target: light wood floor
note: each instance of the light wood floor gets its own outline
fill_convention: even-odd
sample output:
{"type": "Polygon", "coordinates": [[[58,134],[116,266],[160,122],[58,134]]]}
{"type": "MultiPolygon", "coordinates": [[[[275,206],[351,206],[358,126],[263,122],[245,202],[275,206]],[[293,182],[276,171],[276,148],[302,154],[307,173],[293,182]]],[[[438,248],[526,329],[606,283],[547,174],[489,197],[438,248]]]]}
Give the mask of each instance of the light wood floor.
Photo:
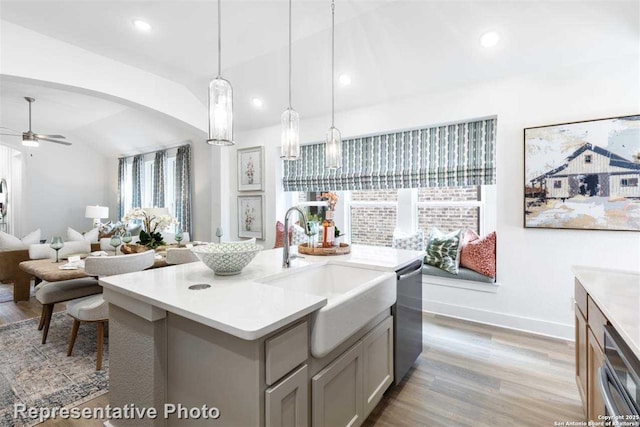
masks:
{"type": "MultiPolygon", "coordinates": [[[[408,376],[398,387],[390,389],[364,425],[368,427],[407,426],[451,427],[456,426],[490,427],[553,426],[555,421],[582,421],[584,417],[574,377],[574,344],[439,316],[424,314],[424,351],[408,376]]],[[[29,302],[13,303],[0,303],[0,325],[39,316],[40,305],[33,297],[29,302]]],[[[102,427],[102,422],[98,420],[50,420],[42,426],[65,426],[102,427]]],[[[105,407],[108,403],[108,394],[81,405],[81,407],[105,407]]],[[[56,310],[65,309],[61,303],[56,310]]]]}

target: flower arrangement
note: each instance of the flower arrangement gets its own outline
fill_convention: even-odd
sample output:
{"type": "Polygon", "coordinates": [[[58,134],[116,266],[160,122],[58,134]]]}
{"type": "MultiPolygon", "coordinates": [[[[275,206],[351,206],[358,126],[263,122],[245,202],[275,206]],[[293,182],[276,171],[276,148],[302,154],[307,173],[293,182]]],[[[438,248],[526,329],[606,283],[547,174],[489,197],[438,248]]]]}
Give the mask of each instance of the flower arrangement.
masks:
{"type": "Polygon", "coordinates": [[[327,201],[329,210],[333,211],[339,199],[338,195],[336,193],[330,192],[326,192],[321,194],[321,198],[327,201]]]}
{"type": "Polygon", "coordinates": [[[169,215],[161,215],[157,216],[149,214],[141,208],[135,208],[130,211],[121,219],[124,224],[134,220],[141,220],[143,228],[140,233],[140,239],[139,244],[149,247],[150,249],[154,249],[160,246],[166,245],[163,239],[161,232],[166,230],[172,225],[177,225],[177,221],[169,215]]]}
{"type": "Polygon", "coordinates": [[[256,218],[255,217],[255,209],[251,207],[246,207],[244,212],[244,216],[245,230],[247,231],[251,231],[251,229],[252,225],[256,218]]]}
{"type": "Polygon", "coordinates": [[[249,184],[253,184],[254,181],[255,167],[251,156],[250,156],[246,165],[246,168],[245,173],[248,179],[249,184]]]}

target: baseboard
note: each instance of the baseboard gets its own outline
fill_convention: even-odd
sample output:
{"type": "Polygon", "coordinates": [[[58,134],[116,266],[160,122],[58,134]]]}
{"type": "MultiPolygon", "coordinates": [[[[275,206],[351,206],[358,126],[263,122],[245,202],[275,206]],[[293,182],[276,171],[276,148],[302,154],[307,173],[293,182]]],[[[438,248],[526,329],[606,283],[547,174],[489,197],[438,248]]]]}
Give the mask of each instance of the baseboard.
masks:
{"type": "Polygon", "coordinates": [[[503,313],[495,312],[468,307],[427,300],[423,300],[423,311],[471,321],[518,331],[569,341],[574,341],[574,326],[565,324],[503,313]]]}

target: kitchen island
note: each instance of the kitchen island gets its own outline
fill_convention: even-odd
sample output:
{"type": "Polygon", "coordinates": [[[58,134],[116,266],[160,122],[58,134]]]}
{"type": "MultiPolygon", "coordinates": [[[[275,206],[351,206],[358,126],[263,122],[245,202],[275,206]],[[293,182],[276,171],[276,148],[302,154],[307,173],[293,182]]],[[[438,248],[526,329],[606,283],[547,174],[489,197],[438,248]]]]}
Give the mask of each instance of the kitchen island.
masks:
{"type": "Polygon", "coordinates": [[[396,272],[422,259],[423,252],[355,246],[349,255],[334,257],[307,256],[293,259],[289,269],[282,268],[282,249],[264,250],[237,276],[217,276],[200,262],[101,279],[105,298],[110,305],[110,405],[115,408],[133,404],[140,408],[157,408],[159,417],[131,420],[110,420],[110,425],[233,425],[252,426],[361,424],[393,380],[393,307],[396,301],[396,272]],[[217,420],[201,418],[180,419],[177,413],[165,420],[161,414],[166,404],[188,408],[215,407],[220,411],[217,420]],[[331,282],[333,287],[318,291],[321,281],[331,282]]]}

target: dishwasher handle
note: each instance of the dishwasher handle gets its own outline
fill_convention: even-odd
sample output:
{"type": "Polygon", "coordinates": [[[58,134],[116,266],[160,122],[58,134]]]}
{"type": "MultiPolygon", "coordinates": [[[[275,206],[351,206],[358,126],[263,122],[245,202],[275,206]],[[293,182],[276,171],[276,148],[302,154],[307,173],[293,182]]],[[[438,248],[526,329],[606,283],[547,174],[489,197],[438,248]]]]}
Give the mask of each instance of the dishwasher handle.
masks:
{"type": "Polygon", "coordinates": [[[417,269],[411,272],[403,274],[397,276],[397,280],[400,281],[410,278],[422,273],[422,269],[420,268],[417,269]]]}

